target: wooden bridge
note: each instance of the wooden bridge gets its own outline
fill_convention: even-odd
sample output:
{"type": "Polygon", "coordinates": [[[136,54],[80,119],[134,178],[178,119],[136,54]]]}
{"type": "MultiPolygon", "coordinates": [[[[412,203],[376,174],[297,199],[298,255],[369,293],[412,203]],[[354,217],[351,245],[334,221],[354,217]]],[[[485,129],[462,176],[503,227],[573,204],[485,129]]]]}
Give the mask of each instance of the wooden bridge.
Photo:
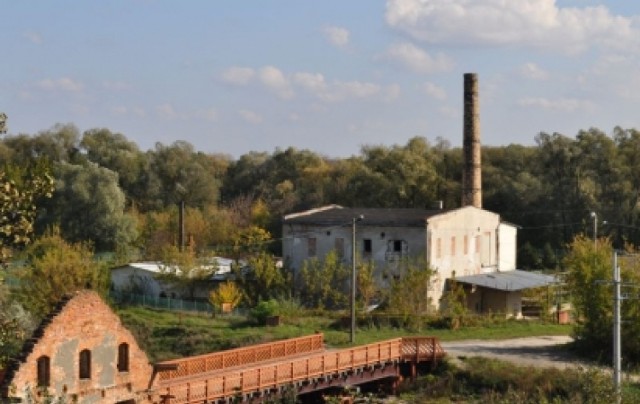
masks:
{"type": "Polygon", "coordinates": [[[325,350],[322,333],[309,336],[158,363],[154,367],[154,377],[152,381],[159,403],[195,403],[226,402],[240,398],[244,401],[260,401],[276,396],[293,387],[298,395],[332,387],[361,384],[381,379],[398,380],[404,376],[415,377],[417,366],[422,363],[434,364],[445,355],[437,339],[432,337],[418,337],[400,338],[338,350],[325,350]]]}

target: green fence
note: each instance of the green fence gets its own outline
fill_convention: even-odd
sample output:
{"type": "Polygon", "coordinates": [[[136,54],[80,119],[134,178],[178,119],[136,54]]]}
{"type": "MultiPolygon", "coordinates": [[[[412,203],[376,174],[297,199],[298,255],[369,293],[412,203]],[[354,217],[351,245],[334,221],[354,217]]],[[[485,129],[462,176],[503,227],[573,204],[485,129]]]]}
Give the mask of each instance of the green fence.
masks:
{"type": "Polygon", "coordinates": [[[139,294],[124,293],[116,291],[110,291],[110,297],[115,303],[123,305],[136,305],[169,310],[183,311],[212,312],[212,307],[208,302],[178,299],[176,298],[152,296],[139,294]]]}

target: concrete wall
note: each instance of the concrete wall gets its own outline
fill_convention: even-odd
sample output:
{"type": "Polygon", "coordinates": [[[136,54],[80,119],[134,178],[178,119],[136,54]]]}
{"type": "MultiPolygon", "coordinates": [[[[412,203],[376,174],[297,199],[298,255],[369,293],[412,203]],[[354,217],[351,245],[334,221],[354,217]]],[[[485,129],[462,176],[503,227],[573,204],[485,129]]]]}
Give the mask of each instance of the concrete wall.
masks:
{"type": "Polygon", "coordinates": [[[111,270],[111,282],[113,289],[122,292],[138,291],[145,295],[158,297],[162,291],[165,291],[166,287],[156,280],[153,273],[148,271],[133,267],[123,266],[111,270]]]}
{"type": "Polygon", "coordinates": [[[500,219],[497,214],[470,206],[462,208],[431,217],[427,220],[428,225],[427,244],[428,242],[427,260],[431,267],[437,271],[434,281],[434,291],[433,300],[436,304],[440,299],[444,290],[446,279],[456,276],[464,276],[496,271],[498,259],[497,249],[498,243],[497,235],[500,219]]]}
{"type": "Polygon", "coordinates": [[[15,374],[11,382],[13,395],[25,401],[29,391],[37,394],[37,359],[43,356],[48,356],[50,361],[50,385],[47,390],[51,394],[58,397],[66,397],[71,402],[75,396],[78,403],[111,403],[128,400],[146,403],[147,397],[145,392],[151,379],[152,368],[146,355],[139,347],[133,336],[121,323],[119,319],[95,292],[83,291],[77,293],[52,320],[45,328],[43,336],[39,338],[32,350],[15,374]],[[79,379],[79,360],[80,352],[86,349],[91,351],[91,377],[87,379],[79,379]],[[118,346],[123,343],[129,344],[129,371],[121,371],[117,369],[118,346]]]}
{"type": "Polygon", "coordinates": [[[501,223],[498,232],[498,269],[501,271],[515,270],[517,265],[516,261],[517,247],[517,227],[507,223],[501,223]]]}
{"type": "Polygon", "coordinates": [[[498,313],[503,313],[508,317],[522,318],[521,300],[522,296],[520,291],[502,291],[493,289],[478,287],[472,287],[465,284],[465,289],[467,300],[467,306],[470,312],[479,314],[498,313]]]}
{"type": "MultiPolygon", "coordinates": [[[[401,259],[406,258],[425,260],[426,245],[425,228],[417,227],[389,227],[367,226],[356,224],[356,252],[358,260],[374,260],[376,277],[381,281],[401,274],[402,270],[401,259]],[[364,251],[367,243],[370,247],[370,252],[364,251]]],[[[315,258],[322,259],[332,250],[342,251],[343,262],[350,267],[352,258],[352,226],[332,227],[326,227],[292,224],[285,224],[283,228],[283,257],[286,264],[296,274],[302,269],[306,260],[313,258],[309,254],[309,243],[315,243],[315,258]]]]}

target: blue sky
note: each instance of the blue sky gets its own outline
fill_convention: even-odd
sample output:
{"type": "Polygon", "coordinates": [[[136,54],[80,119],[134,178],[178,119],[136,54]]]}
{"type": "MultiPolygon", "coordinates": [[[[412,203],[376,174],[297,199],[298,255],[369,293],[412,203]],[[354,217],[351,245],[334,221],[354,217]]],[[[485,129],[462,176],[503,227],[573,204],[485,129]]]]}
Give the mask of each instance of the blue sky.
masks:
{"type": "Polygon", "coordinates": [[[3,1],[1,39],[4,63],[0,64],[0,110],[8,115],[9,134],[33,134],[59,123],[74,123],[81,131],[102,126],[123,134],[147,151],[157,142],[189,141],[200,151],[238,156],[253,151],[273,152],[277,148],[297,147],[337,158],[358,154],[363,145],[405,144],[410,137],[423,136],[433,143],[440,137],[459,147],[462,137],[462,77],[465,72],[478,72],[480,88],[481,137],[484,145],[534,144],[538,132],[559,132],[572,137],[581,129],[596,127],[610,133],[615,126],[640,129],[640,3],[632,1],[542,0],[353,0],[172,1],[148,0],[88,1],[59,0],[55,1],[3,1]]]}

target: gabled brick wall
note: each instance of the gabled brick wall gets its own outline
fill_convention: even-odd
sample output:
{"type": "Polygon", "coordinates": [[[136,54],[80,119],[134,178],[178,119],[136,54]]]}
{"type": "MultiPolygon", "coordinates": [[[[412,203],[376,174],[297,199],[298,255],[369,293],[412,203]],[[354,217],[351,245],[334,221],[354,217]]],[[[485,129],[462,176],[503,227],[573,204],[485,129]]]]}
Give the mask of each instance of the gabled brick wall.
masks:
{"type": "Polygon", "coordinates": [[[25,399],[29,391],[35,394],[44,394],[37,386],[38,380],[37,360],[46,355],[49,359],[49,386],[46,391],[53,396],[65,396],[71,399],[76,398],[81,403],[117,402],[131,400],[138,402],[149,402],[149,384],[152,379],[152,368],[146,355],[139,347],[133,336],[122,324],[118,317],[101,298],[97,293],[90,291],[79,291],[58,308],[58,312],[46,319],[33,338],[26,343],[22,354],[7,374],[2,395],[25,399]],[[80,379],[79,359],[81,350],[89,350],[91,354],[90,378],[80,379]],[[128,344],[128,371],[121,371],[117,368],[118,356],[118,348],[122,344],[128,344]]]}

